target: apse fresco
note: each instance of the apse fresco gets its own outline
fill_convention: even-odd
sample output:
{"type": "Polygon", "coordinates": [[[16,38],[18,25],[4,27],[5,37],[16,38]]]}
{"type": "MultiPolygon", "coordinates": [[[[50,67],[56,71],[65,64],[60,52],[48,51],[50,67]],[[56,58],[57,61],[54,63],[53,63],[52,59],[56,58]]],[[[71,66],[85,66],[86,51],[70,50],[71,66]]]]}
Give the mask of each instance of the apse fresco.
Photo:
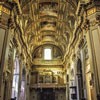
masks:
{"type": "MultiPolygon", "coordinates": [[[[55,59],[61,59],[63,54],[62,53],[60,49],[56,47],[49,45],[51,46],[45,46],[47,45],[40,47],[35,50],[35,55],[33,52],[33,58],[39,58],[43,59],[45,55],[49,56],[50,58],[55,59]],[[45,54],[44,50],[45,52],[45,49],[48,49],[50,52],[49,51],[50,55],[48,54],[45,54]],[[50,56],[51,54],[51,57],[50,56]]],[[[48,51],[46,52],[48,53],[48,51]]]]}

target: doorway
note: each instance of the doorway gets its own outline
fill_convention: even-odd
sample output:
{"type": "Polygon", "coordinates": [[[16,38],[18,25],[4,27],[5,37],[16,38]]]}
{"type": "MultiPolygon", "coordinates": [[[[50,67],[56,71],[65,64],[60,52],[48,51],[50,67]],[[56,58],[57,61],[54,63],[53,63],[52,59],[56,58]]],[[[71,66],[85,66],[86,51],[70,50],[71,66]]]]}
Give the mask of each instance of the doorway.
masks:
{"type": "Polygon", "coordinates": [[[40,100],[55,100],[55,92],[53,92],[53,89],[43,89],[41,93],[40,91],[40,100]]]}
{"type": "Polygon", "coordinates": [[[78,83],[78,87],[79,95],[78,93],[79,97],[79,100],[83,100],[84,99],[84,95],[83,82],[83,78],[82,65],[81,59],[78,59],[77,66],[77,73],[78,83]]]}

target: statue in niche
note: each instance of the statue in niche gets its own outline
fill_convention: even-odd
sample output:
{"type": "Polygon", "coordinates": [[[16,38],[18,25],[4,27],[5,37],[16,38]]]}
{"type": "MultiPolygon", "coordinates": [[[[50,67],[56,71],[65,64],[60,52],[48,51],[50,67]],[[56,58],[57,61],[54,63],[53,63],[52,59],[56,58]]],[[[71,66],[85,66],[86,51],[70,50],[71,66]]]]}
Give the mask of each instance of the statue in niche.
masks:
{"type": "Polygon", "coordinates": [[[43,75],[40,75],[39,78],[39,83],[43,83],[43,75]]]}
{"type": "Polygon", "coordinates": [[[53,80],[52,81],[53,83],[57,83],[57,76],[53,76],[53,80]]]}
{"type": "Polygon", "coordinates": [[[50,83],[50,76],[51,75],[47,74],[45,76],[45,83],[50,83]]]}

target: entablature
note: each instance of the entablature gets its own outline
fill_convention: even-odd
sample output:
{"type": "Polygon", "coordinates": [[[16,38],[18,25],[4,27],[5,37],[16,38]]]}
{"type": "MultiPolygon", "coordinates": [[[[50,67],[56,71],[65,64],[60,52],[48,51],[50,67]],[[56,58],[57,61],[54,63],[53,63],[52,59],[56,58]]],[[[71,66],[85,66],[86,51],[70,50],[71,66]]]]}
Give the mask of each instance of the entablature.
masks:
{"type": "Polygon", "coordinates": [[[54,65],[62,65],[62,60],[61,59],[57,60],[59,59],[48,60],[36,59],[33,60],[33,65],[49,65],[47,66],[54,65]]]}
{"type": "Polygon", "coordinates": [[[36,88],[34,89],[39,88],[54,88],[56,89],[59,88],[57,89],[61,88],[59,89],[64,88],[65,89],[66,88],[66,84],[59,84],[49,83],[45,84],[47,83],[37,83],[39,84],[30,85],[30,88],[36,88]]]}

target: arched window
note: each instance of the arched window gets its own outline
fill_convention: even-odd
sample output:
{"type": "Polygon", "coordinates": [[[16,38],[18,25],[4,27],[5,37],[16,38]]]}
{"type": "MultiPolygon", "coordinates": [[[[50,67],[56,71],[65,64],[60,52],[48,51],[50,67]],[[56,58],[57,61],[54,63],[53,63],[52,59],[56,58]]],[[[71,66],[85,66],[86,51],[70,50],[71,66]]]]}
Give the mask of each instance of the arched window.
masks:
{"type": "Polygon", "coordinates": [[[23,68],[22,73],[21,86],[20,93],[19,100],[25,100],[25,95],[26,97],[25,93],[25,89],[26,77],[26,70],[24,69],[23,68]]]}
{"type": "Polygon", "coordinates": [[[17,98],[15,99],[17,100],[18,95],[18,91],[19,81],[19,59],[17,57],[15,58],[14,67],[13,79],[12,88],[12,99],[13,99],[17,98]]]}
{"type": "Polygon", "coordinates": [[[51,48],[44,48],[44,60],[51,60],[52,58],[52,52],[51,48]]]}
{"type": "Polygon", "coordinates": [[[82,68],[82,64],[81,59],[78,59],[77,65],[77,69],[78,81],[78,86],[79,94],[79,98],[80,100],[84,98],[84,94],[83,83],[83,77],[82,68]]]}

